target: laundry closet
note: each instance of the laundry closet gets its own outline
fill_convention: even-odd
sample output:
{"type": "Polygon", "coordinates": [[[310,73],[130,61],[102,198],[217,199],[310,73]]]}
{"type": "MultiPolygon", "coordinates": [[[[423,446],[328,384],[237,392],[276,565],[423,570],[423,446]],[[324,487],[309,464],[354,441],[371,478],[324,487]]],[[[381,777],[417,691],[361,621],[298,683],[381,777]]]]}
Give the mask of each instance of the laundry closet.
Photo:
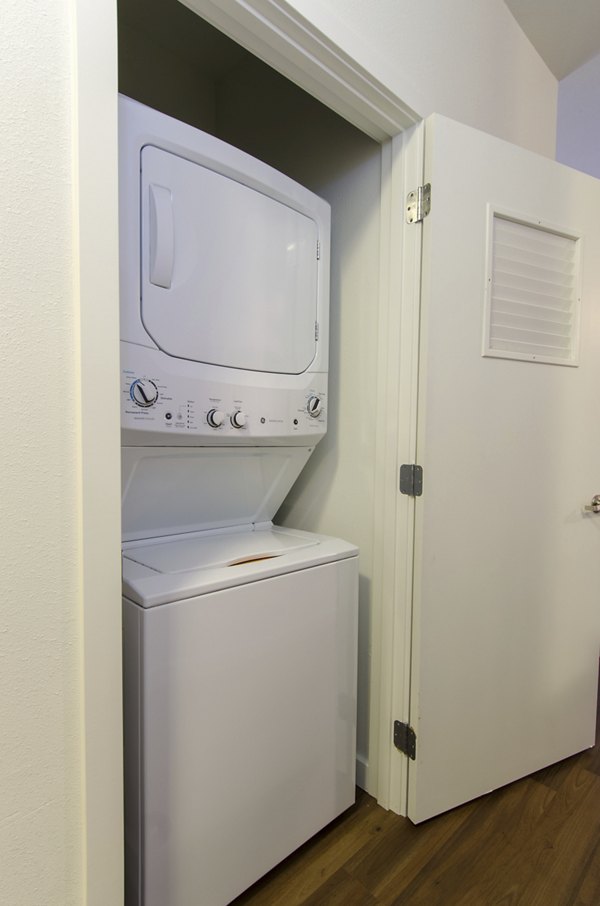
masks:
{"type": "Polygon", "coordinates": [[[120,0],[119,5],[119,92],[228,142],[291,177],[329,202],[332,216],[328,432],[299,477],[275,520],[280,524],[344,537],[360,548],[358,739],[357,778],[359,784],[375,791],[374,755],[369,743],[371,714],[370,644],[372,635],[373,502],[375,425],[376,363],[381,171],[381,146],[174,0],[120,0]]]}

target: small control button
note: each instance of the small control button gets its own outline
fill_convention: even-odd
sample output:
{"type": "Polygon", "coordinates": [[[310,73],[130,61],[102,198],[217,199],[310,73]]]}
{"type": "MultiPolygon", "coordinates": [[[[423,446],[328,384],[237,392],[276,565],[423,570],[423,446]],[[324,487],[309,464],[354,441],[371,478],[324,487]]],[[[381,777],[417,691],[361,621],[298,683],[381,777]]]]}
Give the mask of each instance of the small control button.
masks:
{"type": "Polygon", "coordinates": [[[148,408],[152,406],[157,402],[159,394],[157,386],[153,381],[146,379],[137,379],[130,385],[130,397],[137,405],[143,408],[148,408]]]}
{"type": "Polygon", "coordinates": [[[309,397],[306,408],[308,415],[312,418],[316,418],[321,414],[322,410],[322,400],[317,396],[313,395],[309,397]]]}
{"type": "Polygon", "coordinates": [[[225,413],[220,410],[212,408],[207,414],[207,421],[210,426],[214,428],[217,428],[222,426],[225,420],[225,413]]]}
{"type": "Polygon", "coordinates": [[[171,412],[167,412],[165,415],[165,419],[169,421],[172,419],[172,414],[171,412]]]}
{"type": "Polygon", "coordinates": [[[242,428],[246,425],[247,419],[246,415],[242,412],[238,410],[232,414],[230,420],[233,427],[238,428],[242,428]]]}

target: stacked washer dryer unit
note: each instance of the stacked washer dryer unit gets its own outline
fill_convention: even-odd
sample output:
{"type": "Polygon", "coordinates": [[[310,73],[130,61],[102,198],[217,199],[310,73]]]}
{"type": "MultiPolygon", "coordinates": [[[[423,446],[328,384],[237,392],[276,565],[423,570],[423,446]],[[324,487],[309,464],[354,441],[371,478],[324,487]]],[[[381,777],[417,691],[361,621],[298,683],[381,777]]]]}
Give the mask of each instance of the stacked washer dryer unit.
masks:
{"type": "Polygon", "coordinates": [[[124,678],[127,906],[224,906],[354,801],[357,601],[357,549],[344,541],[273,526],[272,518],[327,427],[329,206],[275,170],[218,140],[126,98],[120,98],[124,678]]]}

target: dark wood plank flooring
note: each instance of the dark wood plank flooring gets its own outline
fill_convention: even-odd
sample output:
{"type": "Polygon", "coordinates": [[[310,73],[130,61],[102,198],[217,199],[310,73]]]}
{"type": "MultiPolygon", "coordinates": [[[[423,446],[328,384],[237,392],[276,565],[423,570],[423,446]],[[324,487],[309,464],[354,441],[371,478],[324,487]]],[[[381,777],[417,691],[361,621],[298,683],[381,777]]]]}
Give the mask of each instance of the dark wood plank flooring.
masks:
{"type": "Polygon", "coordinates": [[[236,900],[234,906],[394,906],[514,906],[600,906],[600,737],[596,747],[418,826],[379,807],[373,799],[359,789],[355,805],[236,900]]]}

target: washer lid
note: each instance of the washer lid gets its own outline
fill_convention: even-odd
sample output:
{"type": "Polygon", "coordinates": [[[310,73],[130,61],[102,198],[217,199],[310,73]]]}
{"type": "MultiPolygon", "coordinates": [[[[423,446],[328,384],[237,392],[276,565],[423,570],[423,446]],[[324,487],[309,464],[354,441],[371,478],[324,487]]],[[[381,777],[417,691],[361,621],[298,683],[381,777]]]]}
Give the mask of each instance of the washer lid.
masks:
{"type": "Polygon", "coordinates": [[[127,541],[262,523],[271,521],[312,452],[312,447],[123,447],[122,452],[122,539],[127,541]]]}
{"type": "Polygon", "coordinates": [[[123,596],[146,608],[176,602],[250,583],[356,556],[358,552],[355,546],[339,539],[269,525],[253,528],[247,527],[232,531],[176,536],[161,541],[131,542],[125,545],[123,556],[123,596]]]}
{"type": "Polygon", "coordinates": [[[318,536],[301,536],[292,532],[276,529],[266,530],[231,532],[200,537],[178,538],[172,541],[168,540],[127,549],[124,556],[157,572],[172,574],[191,571],[236,567],[280,557],[293,551],[318,545],[318,536]]]}

